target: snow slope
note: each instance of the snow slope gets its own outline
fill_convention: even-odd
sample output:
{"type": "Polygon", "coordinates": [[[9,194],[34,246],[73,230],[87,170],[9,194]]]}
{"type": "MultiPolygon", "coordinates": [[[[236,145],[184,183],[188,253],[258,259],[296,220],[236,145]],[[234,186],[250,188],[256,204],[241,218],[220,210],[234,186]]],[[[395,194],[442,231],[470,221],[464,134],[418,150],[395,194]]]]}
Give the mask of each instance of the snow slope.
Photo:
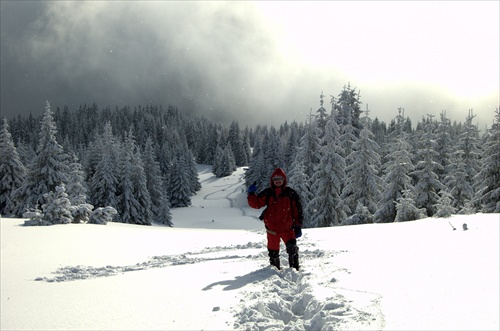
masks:
{"type": "MultiPolygon", "coordinates": [[[[413,222],[307,229],[298,241],[302,268],[300,272],[286,268],[281,272],[269,267],[263,225],[258,219],[259,211],[247,207],[242,168],[230,177],[215,179],[209,167],[199,166],[202,189],[193,199],[192,207],[172,210],[175,227],[153,226],[149,227],[115,223],[104,225],[74,224],[45,227],[24,227],[22,219],[1,219],[1,330],[219,330],[349,330],[496,330],[500,329],[500,299],[499,214],[480,214],[442,219],[426,219],[413,222]],[[463,222],[469,226],[466,232],[462,227],[463,222]]],[[[286,264],[287,258],[282,248],[282,264],[286,264]]]]}

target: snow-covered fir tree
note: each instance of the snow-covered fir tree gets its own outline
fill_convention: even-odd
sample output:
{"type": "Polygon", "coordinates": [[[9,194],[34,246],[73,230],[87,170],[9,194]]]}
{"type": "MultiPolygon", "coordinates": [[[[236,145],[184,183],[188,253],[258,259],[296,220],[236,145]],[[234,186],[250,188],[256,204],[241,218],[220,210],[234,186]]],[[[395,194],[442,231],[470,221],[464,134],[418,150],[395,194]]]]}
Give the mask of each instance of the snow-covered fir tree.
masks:
{"type": "MultiPolygon", "coordinates": [[[[362,112],[361,108],[360,93],[356,89],[351,87],[350,83],[344,87],[337,98],[332,98],[332,109],[336,114],[336,118],[341,134],[345,132],[352,134],[357,138],[362,127],[360,116],[362,112]]],[[[350,148],[349,144],[355,140],[351,137],[345,137],[342,147],[350,152],[350,148]]]]}
{"type": "Polygon", "coordinates": [[[294,189],[298,194],[300,198],[301,203],[303,207],[304,224],[302,225],[305,227],[310,227],[310,214],[307,206],[314,197],[311,191],[311,180],[307,175],[305,171],[305,165],[303,164],[303,160],[296,158],[292,164],[291,169],[287,174],[287,185],[294,189]]]}
{"type": "Polygon", "coordinates": [[[55,190],[45,194],[45,201],[47,202],[42,205],[43,216],[39,222],[35,222],[32,220],[24,225],[44,225],[67,224],[72,222],[73,218],[71,211],[71,203],[69,200],[65,190],[65,185],[61,184],[60,186],[57,186],[55,190]]]}
{"type": "Polygon", "coordinates": [[[445,186],[439,181],[439,177],[437,173],[442,171],[443,169],[442,165],[437,161],[439,154],[435,151],[436,143],[436,137],[434,133],[434,125],[431,115],[430,118],[424,128],[424,132],[421,137],[421,141],[418,143],[419,147],[417,154],[419,160],[416,165],[414,171],[410,174],[418,180],[414,187],[414,196],[416,207],[419,209],[424,208],[428,217],[432,216],[436,213],[436,208],[439,198],[439,192],[445,189],[445,186]]]}
{"type": "MultiPolygon", "coordinates": [[[[360,210],[366,216],[370,219],[376,211],[378,202],[381,196],[380,186],[381,180],[378,175],[381,164],[378,152],[380,148],[377,143],[373,140],[374,136],[369,127],[369,120],[365,119],[366,124],[361,131],[359,137],[352,146],[353,150],[346,159],[346,179],[344,188],[343,188],[341,197],[350,209],[349,216],[356,214],[356,210],[360,210]]],[[[357,215],[358,220],[361,215],[357,215]]]]}
{"type": "Polygon", "coordinates": [[[149,193],[146,186],[147,183],[143,165],[135,140],[132,130],[129,130],[125,137],[122,148],[121,154],[119,160],[120,167],[119,174],[120,179],[118,188],[118,209],[121,222],[126,223],[144,225],[151,225],[152,214],[151,209],[151,201],[149,193]]]}
{"type": "Polygon", "coordinates": [[[69,167],[69,156],[64,152],[63,147],[56,141],[56,127],[53,118],[53,114],[51,110],[50,104],[47,100],[41,124],[41,128],[38,137],[38,144],[35,157],[29,165],[26,178],[21,187],[16,190],[13,197],[13,201],[17,204],[14,214],[20,216],[26,211],[38,205],[43,205],[46,201],[44,195],[52,191],[55,191],[57,186],[68,183],[69,167]]]}
{"type": "Polygon", "coordinates": [[[267,179],[271,175],[274,170],[279,167],[281,168],[285,168],[284,161],[284,144],[280,137],[278,132],[274,126],[271,126],[267,133],[267,134],[263,141],[262,148],[264,152],[264,164],[267,169],[265,172],[267,179]]]}
{"type": "Polygon", "coordinates": [[[464,206],[466,202],[472,201],[474,194],[474,189],[469,180],[467,180],[468,175],[466,169],[466,165],[464,160],[462,157],[462,152],[459,150],[452,154],[451,161],[447,175],[445,178],[445,182],[447,183],[448,191],[452,195],[453,207],[460,209],[464,206]]]}
{"type": "Polygon", "coordinates": [[[82,166],[78,160],[77,155],[72,156],[73,161],[69,164],[70,170],[68,177],[69,179],[66,185],[66,190],[69,199],[72,205],[77,205],[86,203],[87,199],[88,199],[87,194],[88,189],[87,188],[85,178],[85,174],[82,166]]]}
{"type": "Polygon", "coordinates": [[[316,112],[316,119],[317,127],[321,130],[322,134],[320,138],[322,138],[325,131],[326,126],[329,117],[325,108],[324,107],[324,98],[325,96],[322,91],[320,95],[320,107],[316,112]]]}
{"type": "Polygon", "coordinates": [[[451,129],[450,120],[446,116],[446,111],[442,111],[440,115],[440,121],[438,124],[436,134],[436,144],[434,150],[438,153],[436,160],[441,166],[435,170],[438,175],[438,179],[442,184],[446,185],[445,178],[447,170],[450,165],[453,144],[451,136],[451,129]]]}
{"type": "Polygon", "coordinates": [[[402,196],[398,200],[395,207],[396,209],[396,214],[394,222],[400,222],[416,220],[426,217],[426,213],[425,208],[419,208],[416,206],[414,198],[413,199],[414,193],[410,190],[402,190],[402,196]]]}
{"type": "Polygon", "coordinates": [[[114,136],[110,122],[107,122],[104,128],[104,132],[99,138],[94,146],[98,160],[94,172],[91,176],[89,184],[89,193],[91,204],[97,207],[103,207],[110,206],[116,209],[118,206],[117,192],[119,183],[118,164],[118,149],[119,145],[114,136]]]}
{"type": "Polygon", "coordinates": [[[485,140],[483,156],[481,163],[481,169],[475,179],[477,186],[477,199],[483,213],[500,213],[500,110],[497,108],[495,112],[495,121],[488,133],[485,140]]]}
{"type": "Polygon", "coordinates": [[[297,148],[300,142],[300,138],[302,134],[301,130],[297,122],[292,122],[289,127],[288,133],[284,140],[285,145],[284,150],[284,169],[286,173],[290,172],[292,168],[292,163],[294,162],[294,158],[297,152],[297,148]]]}
{"type": "Polygon", "coordinates": [[[233,121],[230,126],[228,136],[228,143],[234,158],[235,165],[239,167],[243,166],[248,164],[248,156],[245,149],[240,130],[239,125],[237,121],[233,121]]]}
{"type": "Polygon", "coordinates": [[[481,148],[479,138],[479,132],[476,124],[475,126],[472,122],[475,116],[472,110],[470,110],[468,116],[467,116],[461,133],[459,138],[458,145],[456,149],[457,154],[461,157],[464,163],[465,169],[467,175],[465,179],[474,189],[476,183],[474,181],[476,174],[480,171],[481,148]]]}
{"type": "Polygon", "coordinates": [[[314,175],[311,179],[314,198],[307,204],[308,213],[310,217],[308,226],[313,227],[323,227],[340,225],[343,220],[347,217],[348,207],[344,203],[340,196],[343,183],[345,179],[345,161],[342,155],[344,152],[339,144],[339,129],[334,117],[331,117],[327,123],[325,130],[325,134],[321,142],[322,147],[319,152],[320,160],[319,164],[316,166],[314,175]]]}
{"type": "Polygon", "coordinates": [[[255,142],[253,148],[253,152],[250,161],[248,170],[245,174],[245,180],[247,187],[256,182],[256,186],[260,189],[263,189],[269,185],[269,178],[270,174],[267,174],[267,167],[265,163],[264,156],[264,152],[262,147],[264,138],[260,132],[255,139],[255,142]]]}
{"type": "Polygon", "coordinates": [[[192,188],[190,179],[188,174],[186,170],[186,166],[185,159],[181,156],[183,155],[179,155],[174,158],[171,169],[171,174],[169,192],[170,194],[169,199],[172,207],[186,207],[191,205],[192,188]]]}
{"type": "Polygon", "coordinates": [[[106,206],[108,207],[100,207],[95,209],[90,216],[89,219],[88,223],[91,224],[101,224],[105,225],[109,222],[113,221],[114,218],[118,213],[116,209],[110,206],[106,206]]]}
{"type": "Polygon", "coordinates": [[[319,152],[321,144],[320,138],[321,132],[317,126],[316,122],[311,119],[306,127],[303,135],[300,139],[300,142],[295,156],[295,160],[301,160],[302,164],[305,168],[304,171],[307,178],[312,178],[313,174],[314,176],[316,166],[320,163],[320,156],[319,152]]]}
{"type": "Polygon", "coordinates": [[[438,202],[436,205],[437,212],[432,216],[436,217],[445,218],[449,217],[453,214],[456,214],[457,210],[452,204],[452,198],[451,194],[444,190],[440,192],[440,197],[438,202]]]}
{"type": "Polygon", "coordinates": [[[410,153],[411,147],[407,140],[406,133],[403,129],[403,123],[402,108],[400,108],[397,120],[397,125],[396,129],[393,133],[391,145],[388,149],[392,151],[388,154],[388,160],[385,166],[382,186],[384,190],[376,212],[374,216],[374,221],[380,223],[386,223],[395,221],[397,211],[395,205],[403,195],[403,191],[413,189],[411,182],[411,178],[409,175],[414,169],[410,153]]]}
{"type": "Polygon", "coordinates": [[[229,143],[222,149],[219,145],[217,149],[215,161],[213,167],[213,172],[217,178],[230,176],[236,169],[236,166],[233,154],[233,151],[229,143]]]}
{"type": "Polygon", "coordinates": [[[146,184],[151,200],[151,208],[154,221],[161,224],[172,226],[172,215],[170,211],[170,204],[164,193],[164,182],[162,176],[159,162],[156,161],[156,158],[151,137],[147,137],[146,143],[143,154],[144,166],[144,172],[146,176],[146,184]]]}
{"type": "Polygon", "coordinates": [[[3,124],[0,133],[0,213],[2,215],[11,215],[14,211],[17,203],[13,199],[13,194],[22,184],[26,175],[26,169],[21,160],[17,150],[14,144],[11,136],[6,118],[3,118],[3,124]]]}

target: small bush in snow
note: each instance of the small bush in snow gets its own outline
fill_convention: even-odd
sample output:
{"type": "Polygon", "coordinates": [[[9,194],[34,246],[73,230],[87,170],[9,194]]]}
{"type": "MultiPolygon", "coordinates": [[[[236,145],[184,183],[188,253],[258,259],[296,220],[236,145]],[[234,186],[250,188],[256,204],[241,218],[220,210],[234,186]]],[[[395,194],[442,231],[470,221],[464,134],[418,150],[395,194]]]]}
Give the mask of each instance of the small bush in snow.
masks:
{"type": "Polygon", "coordinates": [[[73,217],[70,210],[71,204],[65,191],[65,185],[63,184],[56,187],[56,192],[51,191],[47,194],[44,194],[44,198],[48,202],[42,205],[42,209],[44,213],[44,219],[51,224],[67,224],[71,222],[73,217]]]}
{"type": "Polygon", "coordinates": [[[88,222],[94,206],[90,204],[84,203],[77,206],[72,206],[70,207],[71,213],[73,217],[73,223],[84,223],[88,222]]]}
{"type": "Polygon", "coordinates": [[[109,206],[105,207],[100,207],[95,210],[94,211],[90,216],[88,223],[95,224],[102,224],[104,225],[113,220],[113,216],[117,214],[117,210],[112,207],[109,206]]]}
{"type": "Polygon", "coordinates": [[[25,226],[42,226],[51,225],[50,223],[44,220],[44,216],[41,210],[36,207],[30,211],[25,212],[23,215],[24,218],[29,218],[29,220],[26,220],[24,223],[25,226]]]}

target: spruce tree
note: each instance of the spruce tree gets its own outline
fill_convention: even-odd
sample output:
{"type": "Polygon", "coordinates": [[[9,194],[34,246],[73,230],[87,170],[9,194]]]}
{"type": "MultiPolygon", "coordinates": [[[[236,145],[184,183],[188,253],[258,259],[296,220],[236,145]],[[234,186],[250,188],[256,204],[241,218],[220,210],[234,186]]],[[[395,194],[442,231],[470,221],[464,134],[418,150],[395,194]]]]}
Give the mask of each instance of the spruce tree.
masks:
{"type": "Polygon", "coordinates": [[[120,165],[120,173],[119,196],[118,195],[120,219],[124,223],[136,224],[143,225],[151,225],[152,212],[151,211],[151,201],[149,193],[146,186],[147,182],[141,157],[135,142],[135,137],[130,129],[124,140],[122,151],[119,161],[120,165]]]}
{"type": "Polygon", "coordinates": [[[103,207],[110,206],[116,209],[118,208],[117,192],[119,183],[118,162],[119,146],[113,134],[110,122],[105,125],[103,135],[98,140],[99,144],[96,144],[96,157],[98,161],[95,167],[95,171],[92,176],[89,183],[89,194],[91,203],[97,207],[103,207]]]}
{"type": "Polygon", "coordinates": [[[0,215],[11,215],[16,208],[17,202],[13,198],[14,192],[21,187],[26,175],[26,169],[21,160],[17,150],[13,143],[11,134],[9,132],[9,127],[5,118],[4,117],[2,128],[0,131],[0,209],[0,215]]]}
{"type": "Polygon", "coordinates": [[[64,183],[56,187],[55,190],[45,194],[45,199],[46,203],[42,205],[42,208],[44,216],[44,220],[50,224],[67,224],[72,222],[73,218],[71,211],[71,203],[66,192],[64,183]]]}
{"type": "Polygon", "coordinates": [[[452,198],[451,194],[443,190],[443,191],[440,192],[440,197],[438,202],[436,206],[437,212],[432,216],[436,217],[445,218],[449,217],[457,212],[457,209],[452,206],[452,198]]]}
{"type": "Polygon", "coordinates": [[[384,190],[376,212],[374,216],[374,221],[380,223],[385,223],[394,222],[397,213],[396,204],[403,196],[403,192],[413,188],[409,174],[414,170],[410,152],[411,147],[407,141],[406,134],[403,129],[403,123],[402,108],[400,108],[395,131],[388,149],[391,151],[388,155],[388,160],[385,166],[382,186],[384,190]]]}
{"type": "Polygon", "coordinates": [[[477,197],[478,202],[482,207],[481,211],[484,213],[500,213],[500,112],[497,107],[495,114],[495,121],[488,133],[485,143],[481,169],[475,179],[478,184],[477,197]]]}
{"type": "Polygon", "coordinates": [[[327,123],[325,130],[325,134],[321,142],[322,147],[319,152],[320,160],[319,164],[316,166],[314,175],[311,179],[315,194],[314,198],[307,204],[308,213],[310,216],[310,227],[317,227],[338,226],[347,216],[348,207],[344,203],[340,196],[343,183],[345,179],[345,161],[342,155],[344,153],[339,143],[339,128],[333,117],[327,123]]]}
{"type": "Polygon", "coordinates": [[[394,222],[400,222],[416,220],[426,217],[426,212],[425,208],[418,208],[415,203],[414,196],[412,190],[402,190],[402,196],[398,200],[395,207],[396,209],[396,214],[394,222]]]}
{"type": "Polygon", "coordinates": [[[228,138],[228,142],[232,153],[234,157],[235,165],[238,167],[240,167],[248,164],[248,161],[240,131],[238,121],[233,121],[230,126],[229,131],[228,138]]]}
{"type": "Polygon", "coordinates": [[[417,152],[420,161],[416,164],[415,169],[411,175],[418,179],[414,189],[414,197],[417,209],[424,208],[428,217],[433,216],[437,210],[436,206],[439,199],[439,192],[445,189],[444,185],[439,181],[439,177],[437,173],[443,171],[442,165],[437,161],[439,154],[435,151],[436,143],[436,137],[434,133],[434,124],[432,121],[432,116],[430,116],[429,120],[425,126],[423,134],[420,143],[420,147],[417,152]]]}
{"type": "Polygon", "coordinates": [[[43,205],[46,201],[44,195],[52,191],[55,191],[57,186],[67,183],[70,170],[69,165],[69,156],[64,152],[63,147],[56,141],[56,127],[53,118],[53,114],[51,110],[50,104],[47,100],[41,124],[41,128],[39,134],[38,144],[35,157],[29,165],[26,178],[23,184],[14,194],[14,198],[16,206],[15,215],[21,215],[26,211],[39,205],[43,205]]]}
{"type": "Polygon", "coordinates": [[[342,191],[342,198],[351,211],[349,215],[356,214],[356,210],[361,210],[364,215],[371,219],[377,208],[377,204],[381,196],[380,185],[381,180],[378,175],[381,164],[378,152],[380,148],[377,143],[373,140],[374,136],[369,129],[367,119],[367,125],[361,130],[359,138],[353,144],[353,150],[346,159],[346,183],[342,191]]]}
{"type": "Polygon", "coordinates": [[[68,183],[66,186],[66,192],[70,201],[72,205],[84,204],[88,200],[87,193],[88,189],[87,188],[85,180],[85,174],[80,163],[79,163],[76,155],[72,155],[73,162],[69,164],[70,170],[68,183]]]}
{"type": "Polygon", "coordinates": [[[144,172],[146,176],[146,184],[151,200],[151,208],[154,222],[171,226],[172,224],[172,216],[170,210],[170,204],[164,193],[164,185],[159,162],[156,161],[153,145],[152,137],[147,137],[143,158],[144,160],[144,172]]]}

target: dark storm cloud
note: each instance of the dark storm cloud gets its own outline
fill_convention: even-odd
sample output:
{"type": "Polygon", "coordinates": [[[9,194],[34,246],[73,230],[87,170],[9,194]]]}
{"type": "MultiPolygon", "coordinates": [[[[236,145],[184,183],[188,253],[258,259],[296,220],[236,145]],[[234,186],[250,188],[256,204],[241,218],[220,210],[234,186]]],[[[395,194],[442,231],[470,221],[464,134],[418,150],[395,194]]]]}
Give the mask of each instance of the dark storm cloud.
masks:
{"type": "Polygon", "coordinates": [[[275,43],[253,8],[245,3],[191,2],[55,2],[2,2],[2,113],[8,116],[14,113],[41,112],[46,98],[55,106],[69,105],[72,110],[81,104],[95,102],[100,106],[144,105],[150,103],[164,106],[171,104],[180,107],[182,111],[201,113],[208,117],[240,119],[244,121],[265,122],[265,114],[277,106],[277,101],[287,96],[290,82],[281,78],[283,67],[275,53],[275,43]]]}
{"type": "MultiPolygon", "coordinates": [[[[478,38],[498,23],[498,15],[482,21],[497,21],[487,25],[478,23],[460,24],[470,11],[464,9],[445,24],[434,4],[444,10],[450,10],[463,2],[409,2],[420,9],[419,20],[414,20],[414,13],[399,2],[374,2],[379,13],[375,15],[359,2],[283,2],[167,1],[5,1],[1,0],[1,115],[10,117],[16,114],[41,114],[48,99],[54,107],[67,105],[73,110],[84,104],[96,102],[99,107],[135,106],[148,104],[179,107],[182,112],[191,113],[226,122],[237,120],[243,125],[276,124],[294,120],[303,121],[319,108],[319,96],[322,90],[329,108],[330,95],[338,96],[343,86],[349,83],[360,91],[363,108],[368,104],[372,116],[388,122],[396,116],[398,107],[403,107],[415,122],[430,113],[437,116],[444,108],[458,121],[463,121],[470,107],[483,114],[481,120],[489,124],[498,103],[498,91],[476,99],[457,98],[443,86],[434,86],[433,82],[444,84],[451,82],[491,82],[491,77],[498,77],[498,50],[487,45],[498,45],[498,32],[487,34],[491,40],[475,44],[478,38]],[[463,53],[463,46],[472,55],[471,61],[458,57],[463,53]],[[472,53],[471,44],[482,52],[472,53]],[[381,3],[388,8],[380,10],[381,3]]],[[[471,92],[465,83],[460,91],[471,92]]]]}

